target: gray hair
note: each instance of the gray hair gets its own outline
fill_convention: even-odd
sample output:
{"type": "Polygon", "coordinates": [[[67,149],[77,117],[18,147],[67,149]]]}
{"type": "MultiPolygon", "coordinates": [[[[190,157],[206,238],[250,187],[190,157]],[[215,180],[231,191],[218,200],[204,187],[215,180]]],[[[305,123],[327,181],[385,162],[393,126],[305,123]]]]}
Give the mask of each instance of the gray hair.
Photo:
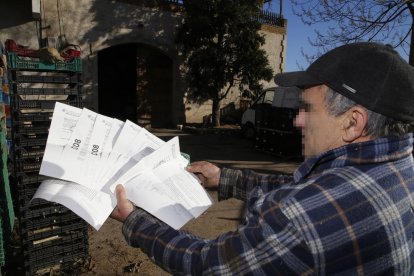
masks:
{"type": "MultiPolygon", "coordinates": [[[[386,116],[372,111],[363,107],[367,112],[368,116],[368,120],[365,129],[367,135],[370,135],[376,138],[387,136],[400,136],[413,130],[413,125],[409,123],[405,123],[386,116]]],[[[344,96],[329,88],[325,98],[325,102],[324,102],[329,114],[335,117],[340,116],[354,106],[358,105],[358,104],[344,96]]]]}

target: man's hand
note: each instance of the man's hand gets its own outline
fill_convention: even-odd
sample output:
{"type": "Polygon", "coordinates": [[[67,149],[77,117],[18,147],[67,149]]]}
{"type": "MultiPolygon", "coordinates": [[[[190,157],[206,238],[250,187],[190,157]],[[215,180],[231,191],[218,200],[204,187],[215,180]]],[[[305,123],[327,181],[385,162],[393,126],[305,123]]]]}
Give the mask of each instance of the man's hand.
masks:
{"type": "Polygon", "coordinates": [[[112,218],[117,220],[121,222],[124,222],[125,220],[131,212],[135,210],[135,206],[127,199],[126,194],[125,188],[120,184],[118,184],[115,189],[117,200],[117,205],[112,212],[110,216],[112,218]]]}
{"type": "Polygon", "coordinates": [[[208,162],[202,161],[198,161],[200,162],[195,162],[191,164],[186,169],[190,172],[195,173],[200,180],[202,185],[207,188],[217,188],[219,183],[220,176],[221,170],[216,166],[208,162]]]}

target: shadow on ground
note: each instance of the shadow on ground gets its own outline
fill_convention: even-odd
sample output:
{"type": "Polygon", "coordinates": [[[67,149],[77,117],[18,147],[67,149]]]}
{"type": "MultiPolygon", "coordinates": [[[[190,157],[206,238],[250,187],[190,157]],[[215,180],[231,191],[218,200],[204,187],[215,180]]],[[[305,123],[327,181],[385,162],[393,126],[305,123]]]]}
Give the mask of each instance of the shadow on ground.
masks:
{"type": "Polygon", "coordinates": [[[231,130],[207,130],[191,133],[173,130],[157,129],[150,130],[165,141],[166,141],[178,135],[180,142],[181,151],[190,155],[192,162],[205,160],[223,166],[234,168],[250,168],[265,173],[292,173],[301,161],[299,157],[277,156],[256,150],[254,146],[254,141],[245,139],[241,135],[239,131],[231,130]]]}

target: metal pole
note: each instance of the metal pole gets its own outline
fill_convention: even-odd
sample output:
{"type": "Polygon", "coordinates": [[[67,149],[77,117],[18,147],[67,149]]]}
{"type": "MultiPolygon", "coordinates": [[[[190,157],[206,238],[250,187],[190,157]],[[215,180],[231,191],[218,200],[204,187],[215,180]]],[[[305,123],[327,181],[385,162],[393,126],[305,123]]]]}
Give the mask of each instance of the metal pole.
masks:
{"type": "Polygon", "coordinates": [[[282,14],[282,12],[283,0],[280,0],[280,12],[279,13],[281,17],[283,17],[282,14]]]}

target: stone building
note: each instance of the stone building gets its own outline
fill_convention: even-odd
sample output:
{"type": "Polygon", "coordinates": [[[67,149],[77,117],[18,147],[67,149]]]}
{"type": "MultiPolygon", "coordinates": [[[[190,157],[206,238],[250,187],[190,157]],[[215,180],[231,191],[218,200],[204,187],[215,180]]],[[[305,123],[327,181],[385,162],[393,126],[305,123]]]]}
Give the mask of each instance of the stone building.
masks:
{"type": "MultiPolygon", "coordinates": [[[[0,41],[4,43],[6,39],[13,39],[19,44],[36,49],[43,45],[57,47],[65,43],[79,45],[82,51],[84,106],[97,112],[123,120],[129,119],[143,125],[150,125],[154,127],[174,127],[178,124],[193,123],[201,123],[206,115],[211,114],[211,103],[207,102],[201,105],[193,104],[187,101],[186,96],[187,87],[183,75],[183,61],[174,39],[177,28],[181,23],[180,1],[174,0],[155,1],[117,0],[78,0],[74,1],[52,0],[27,0],[23,1],[0,1],[0,41]]],[[[261,31],[264,35],[266,40],[264,47],[267,53],[270,65],[275,73],[281,72],[284,67],[286,43],[286,21],[273,14],[265,13],[259,17],[262,23],[261,31]]],[[[228,98],[222,101],[222,107],[231,103],[240,108],[240,93],[235,89],[228,98]]],[[[275,84],[271,83],[264,83],[265,88],[275,84]]]]}

